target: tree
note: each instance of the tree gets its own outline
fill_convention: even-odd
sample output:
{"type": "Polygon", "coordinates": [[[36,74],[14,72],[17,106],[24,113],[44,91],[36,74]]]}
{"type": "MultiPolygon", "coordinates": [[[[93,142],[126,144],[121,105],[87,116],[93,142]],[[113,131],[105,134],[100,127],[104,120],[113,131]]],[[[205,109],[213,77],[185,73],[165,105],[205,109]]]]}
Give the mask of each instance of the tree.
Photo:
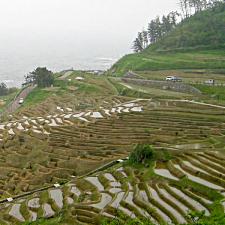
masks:
{"type": "Polygon", "coordinates": [[[190,13],[189,15],[189,11],[190,7],[189,9],[190,4],[189,6],[189,0],[180,0],[179,3],[180,8],[182,12],[183,18],[185,18],[189,17],[190,13]]]}
{"type": "Polygon", "coordinates": [[[167,17],[169,17],[170,22],[172,26],[173,29],[177,24],[177,20],[180,16],[180,12],[179,14],[177,11],[173,11],[169,13],[167,17]]]}
{"type": "Polygon", "coordinates": [[[154,43],[163,36],[163,34],[162,25],[159,17],[156,17],[156,19],[151,21],[148,26],[148,30],[149,40],[151,43],[154,43]]]}
{"type": "Polygon", "coordinates": [[[50,87],[53,83],[54,79],[53,73],[50,71],[45,67],[39,67],[32,72],[27,75],[26,78],[25,77],[27,83],[32,83],[37,84],[38,87],[42,87],[42,88],[46,87],[50,87]]]}
{"type": "Polygon", "coordinates": [[[166,35],[167,33],[171,31],[172,27],[172,26],[169,15],[167,16],[163,16],[162,19],[161,29],[162,31],[162,35],[166,35]]]}
{"type": "Polygon", "coordinates": [[[2,96],[7,95],[8,91],[7,85],[5,83],[1,83],[0,86],[0,96],[2,96]]]}
{"type": "Polygon", "coordinates": [[[145,48],[145,37],[144,37],[142,32],[140,32],[139,31],[138,36],[135,40],[133,44],[133,50],[136,52],[140,52],[144,50],[145,48]]]}
{"type": "Polygon", "coordinates": [[[144,30],[142,32],[143,42],[144,48],[148,48],[147,47],[149,43],[148,36],[148,32],[144,30]]]}
{"type": "Polygon", "coordinates": [[[157,35],[156,30],[157,30],[155,21],[154,20],[150,20],[152,21],[148,24],[148,31],[149,39],[150,43],[155,43],[157,39],[157,35]]]}
{"type": "Polygon", "coordinates": [[[196,13],[209,8],[212,7],[213,7],[217,4],[221,2],[223,2],[223,0],[222,1],[220,0],[180,0],[179,3],[182,13],[184,18],[186,18],[192,15],[193,14],[192,12],[196,13]]]}
{"type": "Polygon", "coordinates": [[[157,40],[161,38],[163,36],[162,25],[159,17],[156,17],[155,22],[156,34],[157,40]]]}
{"type": "Polygon", "coordinates": [[[189,3],[190,7],[193,7],[195,11],[195,13],[201,11],[202,11],[202,10],[207,8],[207,4],[208,4],[206,0],[189,0],[189,3]]]}
{"type": "Polygon", "coordinates": [[[142,35],[142,32],[138,32],[138,39],[143,49],[143,45],[144,39],[142,35]]]}
{"type": "Polygon", "coordinates": [[[134,51],[135,52],[137,53],[143,51],[142,44],[141,44],[139,39],[137,37],[133,43],[133,47],[132,48],[134,51]]]}

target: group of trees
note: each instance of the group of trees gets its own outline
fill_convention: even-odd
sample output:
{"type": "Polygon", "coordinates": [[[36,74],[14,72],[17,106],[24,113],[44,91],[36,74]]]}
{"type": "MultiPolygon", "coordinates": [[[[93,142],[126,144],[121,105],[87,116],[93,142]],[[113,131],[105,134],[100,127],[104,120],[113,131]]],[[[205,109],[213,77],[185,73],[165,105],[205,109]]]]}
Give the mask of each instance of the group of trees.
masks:
{"type": "Polygon", "coordinates": [[[196,13],[203,10],[213,7],[220,2],[222,1],[220,0],[180,0],[179,3],[180,8],[181,10],[181,14],[182,18],[187,18],[196,13]]]}
{"type": "Polygon", "coordinates": [[[154,43],[161,38],[171,31],[176,25],[179,14],[176,12],[172,12],[165,16],[161,17],[163,18],[157,17],[149,22],[147,30],[143,30],[142,32],[139,32],[137,37],[134,42],[133,46],[133,50],[136,52],[140,52],[144,50],[149,44],[154,43]]]}
{"type": "Polygon", "coordinates": [[[53,84],[54,80],[53,72],[49,70],[45,67],[38,67],[32,72],[30,72],[26,77],[25,75],[26,84],[30,84],[31,83],[38,85],[37,86],[42,88],[49,87],[53,84]]]}
{"type": "Polygon", "coordinates": [[[156,17],[156,19],[151,20],[146,30],[142,30],[144,31],[138,33],[137,37],[133,43],[133,45],[132,49],[136,52],[141,52],[151,44],[156,42],[166,35],[170,33],[177,25],[179,21],[189,17],[194,14],[200,11],[213,7],[222,1],[222,2],[225,0],[179,0],[180,11],[182,11],[180,13],[176,11],[172,12],[167,15],[162,16],[162,18],[158,17],[156,17]]]}
{"type": "Polygon", "coordinates": [[[0,96],[2,96],[7,95],[8,91],[8,89],[5,83],[1,83],[0,86],[0,96]]]}
{"type": "Polygon", "coordinates": [[[5,83],[1,83],[0,86],[0,96],[4,96],[12,93],[16,91],[18,89],[16,88],[8,88],[6,84],[5,83]]]}
{"type": "Polygon", "coordinates": [[[150,45],[148,44],[154,43],[167,34],[177,25],[178,17],[181,15],[177,12],[172,12],[165,16],[164,16],[161,18],[157,16],[156,19],[150,21],[147,30],[143,30],[143,31],[138,33],[138,35],[133,44],[133,50],[136,52],[141,52],[146,48],[150,45]]]}
{"type": "MultiPolygon", "coordinates": [[[[26,84],[36,84],[37,86],[42,88],[49,87],[53,84],[54,80],[53,72],[49,71],[47,68],[43,67],[39,67],[32,72],[31,72],[27,75],[25,77],[26,84]]],[[[4,96],[12,93],[16,91],[18,89],[16,88],[8,88],[6,84],[4,83],[0,83],[0,96],[4,96]]]]}

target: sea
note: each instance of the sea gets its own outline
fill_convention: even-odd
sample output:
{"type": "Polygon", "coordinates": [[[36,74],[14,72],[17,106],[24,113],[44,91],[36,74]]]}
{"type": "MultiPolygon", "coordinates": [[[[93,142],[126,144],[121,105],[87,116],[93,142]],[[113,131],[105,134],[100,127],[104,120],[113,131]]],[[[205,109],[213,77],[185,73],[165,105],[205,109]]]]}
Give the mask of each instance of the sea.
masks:
{"type": "Polygon", "coordinates": [[[46,67],[52,71],[57,72],[73,68],[75,70],[106,70],[110,68],[119,58],[102,55],[90,57],[80,57],[75,54],[70,54],[58,55],[45,53],[39,54],[9,54],[5,53],[0,54],[0,83],[4,82],[8,87],[20,87],[24,80],[25,75],[32,71],[36,68],[40,66],[42,67],[46,67]]]}

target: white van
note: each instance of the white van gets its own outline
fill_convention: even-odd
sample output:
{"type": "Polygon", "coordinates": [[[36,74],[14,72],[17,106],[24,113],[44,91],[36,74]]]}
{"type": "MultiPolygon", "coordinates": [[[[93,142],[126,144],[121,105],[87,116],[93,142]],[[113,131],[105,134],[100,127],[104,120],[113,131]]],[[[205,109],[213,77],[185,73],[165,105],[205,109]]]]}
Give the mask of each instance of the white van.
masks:
{"type": "Polygon", "coordinates": [[[174,76],[167,76],[166,79],[166,81],[181,82],[182,80],[182,79],[178,77],[174,76]]]}
{"type": "Polygon", "coordinates": [[[166,81],[173,81],[174,80],[174,76],[167,76],[166,79],[166,81]]]}
{"type": "Polygon", "coordinates": [[[23,104],[24,100],[25,99],[21,98],[19,100],[19,104],[23,104]]]}

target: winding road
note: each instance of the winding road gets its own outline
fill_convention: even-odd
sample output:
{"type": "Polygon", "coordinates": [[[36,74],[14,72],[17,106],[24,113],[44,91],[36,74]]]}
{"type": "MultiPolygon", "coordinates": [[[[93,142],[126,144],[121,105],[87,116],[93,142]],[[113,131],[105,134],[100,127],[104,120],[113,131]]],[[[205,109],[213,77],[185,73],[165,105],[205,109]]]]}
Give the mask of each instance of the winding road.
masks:
{"type": "Polygon", "coordinates": [[[10,104],[9,104],[4,113],[8,113],[11,114],[17,110],[21,105],[20,106],[19,101],[22,97],[24,100],[28,95],[36,86],[37,85],[30,85],[28,86],[21,91],[10,104]]]}

